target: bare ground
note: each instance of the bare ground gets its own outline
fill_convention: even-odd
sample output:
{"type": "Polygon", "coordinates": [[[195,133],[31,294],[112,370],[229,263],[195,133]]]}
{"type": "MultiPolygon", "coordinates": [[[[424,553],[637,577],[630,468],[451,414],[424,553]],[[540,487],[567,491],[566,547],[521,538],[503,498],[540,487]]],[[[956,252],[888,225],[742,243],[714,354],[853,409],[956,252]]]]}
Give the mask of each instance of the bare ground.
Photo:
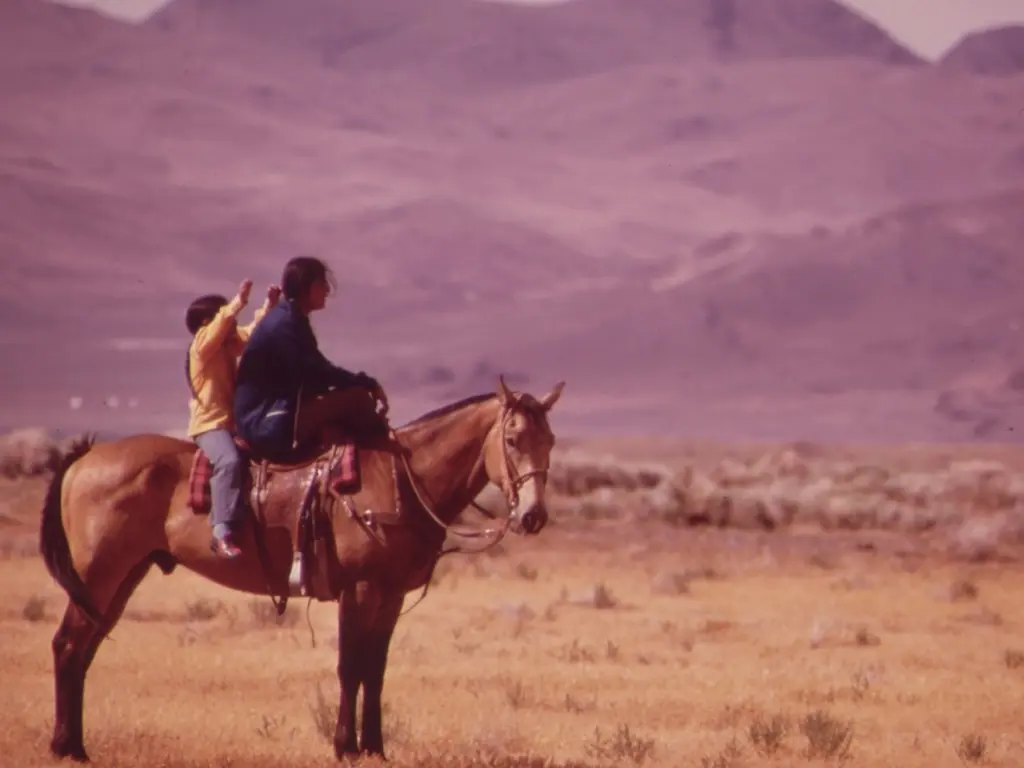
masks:
{"type": "MultiPolygon", "coordinates": [[[[554,548],[541,554],[517,541],[507,557],[454,561],[425,601],[399,622],[386,687],[391,755],[395,765],[540,765],[515,756],[532,756],[597,765],[791,765],[808,761],[807,751],[850,729],[849,765],[960,766],[958,749],[982,752],[988,765],[1012,766],[1024,743],[1017,704],[1022,693],[1019,592],[1024,576],[1019,568],[934,563],[907,569],[899,560],[851,554],[827,565],[815,560],[773,557],[770,545],[757,557],[738,556],[723,545],[690,555],[593,550],[583,558],[554,548]],[[789,725],[771,758],[759,757],[755,748],[769,749],[774,717],[789,725]],[[729,759],[734,743],[748,763],[729,759]],[[606,761],[592,751],[601,745],[608,750],[606,761]]],[[[309,610],[318,645],[314,648],[297,606],[290,627],[275,627],[248,597],[226,593],[188,574],[149,578],[91,671],[86,718],[89,748],[99,765],[235,765],[332,764],[331,748],[316,724],[335,702],[332,606],[316,605],[309,610]]],[[[8,758],[21,767],[51,764],[45,752],[52,715],[49,642],[62,603],[40,564],[34,559],[0,563],[9,603],[3,617],[3,719],[8,758]]]]}
{"type": "MultiPolygon", "coordinates": [[[[509,540],[493,554],[445,559],[429,595],[399,622],[385,690],[390,757],[397,766],[683,765],[717,766],[824,764],[920,766],[1015,765],[1024,743],[1018,709],[1024,685],[1019,594],[1024,578],[1016,546],[982,563],[922,543],[922,536],[894,531],[828,531],[809,525],[774,531],[675,527],[625,516],[620,519],[564,520],[537,540],[509,540]]],[[[86,707],[87,746],[98,765],[334,765],[321,724],[334,722],[335,606],[311,604],[307,628],[304,603],[294,600],[281,625],[274,621],[269,600],[226,591],[188,573],[148,577],[91,669],[86,707]]],[[[0,564],[7,600],[0,617],[2,739],[10,764],[29,767],[52,764],[45,751],[52,720],[50,640],[64,602],[31,549],[8,547],[0,564]]],[[[1014,448],[986,457],[956,449],[831,447],[822,452],[905,470],[940,472],[950,459],[999,461],[1018,468],[1022,458],[1014,448]]],[[[763,446],[692,446],[688,451],[636,440],[619,455],[622,467],[657,454],[670,465],[714,470],[718,463],[762,456],[763,446]]],[[[9,482],[2,490],[10,523],[4,538],[21,533],[28,540],[45,476],[9,482]]]]}

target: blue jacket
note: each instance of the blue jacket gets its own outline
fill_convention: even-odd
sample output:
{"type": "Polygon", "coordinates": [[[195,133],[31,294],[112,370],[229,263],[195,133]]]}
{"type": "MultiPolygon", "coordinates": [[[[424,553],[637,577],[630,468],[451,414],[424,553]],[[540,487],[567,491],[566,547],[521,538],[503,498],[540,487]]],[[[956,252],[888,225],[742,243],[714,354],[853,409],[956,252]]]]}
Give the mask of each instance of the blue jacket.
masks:
{"type": "Polygon", "coordinates": [[[329,362],[319,350],[318,343],[308,318],[298,310],[291,301],[282,300],[266,314],[253,331],[239,361],[234,400],[234,416],[237,433],[260,455],[275,461],[286,461],[292,456],[295,420],[300,395],[304,399],[327,392],[330,388],[346,388],[353,385],[363,385],[369,377],[362,373],[354,373],[329,362]]]}

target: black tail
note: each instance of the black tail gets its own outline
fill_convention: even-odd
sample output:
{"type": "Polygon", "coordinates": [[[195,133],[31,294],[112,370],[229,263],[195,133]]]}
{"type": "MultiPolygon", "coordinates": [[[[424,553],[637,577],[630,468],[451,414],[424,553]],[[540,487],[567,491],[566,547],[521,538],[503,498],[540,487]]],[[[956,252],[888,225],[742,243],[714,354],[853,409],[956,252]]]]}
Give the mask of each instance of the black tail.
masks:
{"type": "Polygon", "coordinates": [[[56,469],[48,489],[43,507],[39,540],[40,552],[49,573],[68,595],[69,599],[98,627],[104,623],[103,615],[93,606],[86,586],[74,566],[66,533],[62,520],[62,483],[68,469],[91,449],[95,439],[95,435],[86,435],[75,440],[56,469]]]}

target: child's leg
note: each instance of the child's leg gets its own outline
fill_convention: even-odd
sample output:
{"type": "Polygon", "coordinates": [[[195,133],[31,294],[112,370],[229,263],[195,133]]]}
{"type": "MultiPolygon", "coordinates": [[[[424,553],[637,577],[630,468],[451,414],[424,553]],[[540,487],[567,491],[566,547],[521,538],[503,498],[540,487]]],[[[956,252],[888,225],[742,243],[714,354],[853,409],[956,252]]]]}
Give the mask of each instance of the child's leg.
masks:
{"type": "Polygon", "coordinates": [[[196,443],[208,456],[213,466],[211,481],[212,509],[210,514],[214,537],[222,540],[239,521],[242,481],[242,462],[236,445],[230,432],[226,430],[212,430],[199,435],[195,439],[196,443]]]}

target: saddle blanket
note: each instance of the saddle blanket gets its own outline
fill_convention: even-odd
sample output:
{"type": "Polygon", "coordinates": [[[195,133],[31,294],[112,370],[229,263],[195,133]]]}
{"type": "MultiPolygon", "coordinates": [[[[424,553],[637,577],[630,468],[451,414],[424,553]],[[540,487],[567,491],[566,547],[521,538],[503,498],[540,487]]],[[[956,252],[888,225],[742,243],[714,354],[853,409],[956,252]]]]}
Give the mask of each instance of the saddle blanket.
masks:
{"type": "MultiPolygon", "coordinates": [[[[212,462],[202,449],[197,448],[193,458],[189,477],[188,506],[198,513],[208,513],[212,506],[211,478],[213,471],[212,462]]],[[[327,479],[328,487],[336,493],[343,494],[355,488],[358,484],[358,471],[357,448],[353,439],[339,445],[339,450],[332,465],[329,469],[327,479]]],[[[249,473],[247,487],[251,487],[252,473],[255,465],[247,459],[244,449],[240,447],[240,451],[249,473]]],[[[320,455],[317,460],[325,459],[329,454],[329,450],[320,455]]],[[[295,464],[296,469],[306,464],[295,464]]],[[[290,471],[289,467],[283,471],[290,471]]]]}

